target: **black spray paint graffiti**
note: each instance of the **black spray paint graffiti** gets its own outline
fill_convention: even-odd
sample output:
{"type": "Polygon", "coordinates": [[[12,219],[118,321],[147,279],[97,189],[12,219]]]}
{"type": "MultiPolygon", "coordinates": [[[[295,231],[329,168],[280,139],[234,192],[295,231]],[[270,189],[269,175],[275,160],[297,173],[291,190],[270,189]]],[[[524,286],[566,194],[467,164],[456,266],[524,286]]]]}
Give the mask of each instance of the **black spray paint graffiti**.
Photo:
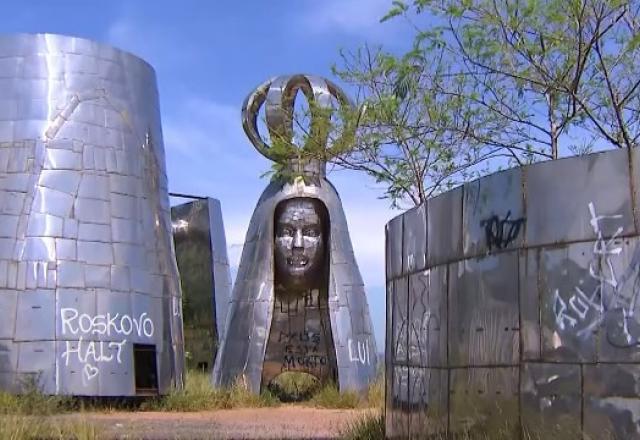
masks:
{"type": "Polygon", "coordinates": [[[321,348],[322,338],[320,333],[310,331],[286,333],[281,331],[278,338],[278,343],[284,344],[284,353],[282,367],[282,371],[301,368],[312,369],[326,366],[328,362],[327,356],[321,348]]]}
{"type": "Polygon", "coordinates": [[[593,247],[593,258],[589,265],[589,278],[596,286],[590,290],[578,285],[574,286],[574,292],[568,300],[564,301],[557,288],[553,293],[553,311],[558,330],[578,329],[575,334],[579,337],[588,337],[600,326],[605,326],[607,340],[613,346],[624,348],[640,345],[640,328],[634,317],[638,304],[638,294],[640,290],[640,280],[638,276],[640,268],[640,247],[636,248],[629,264],[621,276],[617,277],[612,258],[621,254],[623,248],[619,246],[618,237],[622,234],[623,228],[619,226],[609,239],[603,239],[602,222],[622,219],[622,215],[597,215],[593,203],[589,203],[590,223],[597,238],[593,247]]]}
{"type": "Polygon", "coordinates": [[[510,219],[511,211],[508,211],[505,217],[501,220],[499,216],[494,215],[480,222],[480,226],[484,228],[486,241],[489,250],[490,252],[493,248],[502,249],[506,248],[511,242],[517,238],[525,221],[525,218],[510,219]]]}

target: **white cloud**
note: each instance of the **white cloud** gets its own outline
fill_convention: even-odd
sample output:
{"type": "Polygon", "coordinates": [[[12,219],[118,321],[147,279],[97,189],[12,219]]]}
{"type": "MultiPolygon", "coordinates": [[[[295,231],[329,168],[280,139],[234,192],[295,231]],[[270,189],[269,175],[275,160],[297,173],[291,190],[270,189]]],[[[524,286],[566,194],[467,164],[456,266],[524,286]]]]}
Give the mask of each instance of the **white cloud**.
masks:
{"type": "Polygon", "coordinates": [[[327,33],[337,31],[350,34],[365,36],[376,36],[384,33],[389,30],[390,23],[381,24],[380,19],[388,12],[392,5],[390,0],[328,0],[326,1],[308,3],[309,7],[304,10],[299,18],[301,26],[304,30],[320,33],[327,33]]]}

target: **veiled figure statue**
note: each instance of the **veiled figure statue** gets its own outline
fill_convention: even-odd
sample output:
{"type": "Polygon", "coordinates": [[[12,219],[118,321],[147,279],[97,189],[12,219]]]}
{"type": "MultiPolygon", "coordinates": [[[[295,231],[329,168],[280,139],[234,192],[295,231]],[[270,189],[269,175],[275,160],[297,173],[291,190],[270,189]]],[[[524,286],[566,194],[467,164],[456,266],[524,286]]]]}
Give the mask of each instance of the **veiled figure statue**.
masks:
{"type": "MultiPolygon", "coordinates": [[[[295,371],[311,374],[322,383],[333,382],[342,390],[364,391],[376,373],[376,349],[364,286],[355,258],[342,205],[335,188],[325,177],[325,163],[315,160],[304,161],[291,157],[283,163],[294,179],[273,179],[261,195],[250,222],[233,291],[225,335],[216,360],[213,375],[214,384],[225,387],[239,380],[255,393],[271,384],[281,373],[295,371]]],[[[257,131],[258,110],[266,100],[266,120],[270,134],[292,133],[293,108],[297,93],[301,90],[312,105],[329,106],[333,97],[342,105],[351,105],[344,94],[331,82],[317,77],[294,75],[275,78],[263,84],[246,99],[243,108],[243,124],[249,138],[260,152],[271,159],[275,159],[257,131]]]]}

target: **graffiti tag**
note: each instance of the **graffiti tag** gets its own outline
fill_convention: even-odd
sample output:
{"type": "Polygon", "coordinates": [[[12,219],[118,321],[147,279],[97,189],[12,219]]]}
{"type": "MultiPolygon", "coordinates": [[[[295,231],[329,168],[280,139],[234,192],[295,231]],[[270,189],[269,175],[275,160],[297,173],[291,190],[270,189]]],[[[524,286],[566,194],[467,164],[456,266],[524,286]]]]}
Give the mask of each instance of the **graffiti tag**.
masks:
{"type": "Polygon", "coordinates": [[[602,221],[619,221],[623,215],[597,215],[594,203],[589,203],[588,208],[590,215],[590,224],[596,236],[596,240],[592,248],[593,256],[588,268],[588,278],[596,283],[594,289],[588,290],[580,286],[574,286],[572,294],[566,302],[561,296],[557,288],[553,294],[553,311],[558,329],[581,328],[575,333],[579,337],[587,336],[602,324],[606,318],[621,319],[617,322],[622,342],[614,341],[615,338],[607,328],[607,337],[610,343],[617,346],[626,347],[638,344],[638,339],[631,336],[628,327],[628,321],[634,317],[639,289],[633,285],[630,298],[623,295],[624,288],[631,279],[638,281],[634,274],[638,269],[640,262],[640,248],[636,248],[631,263],[619,279],[614,269],[613,258],[620,255],[622,250],[617,241],[624,229],[620,226],[616,229],[609,239],[605,239],[602,229],[602,221]]]}
{"type": "Polygon", "coordinates": [[[493,248],[502,249],[506,248],[511,242],[517,238],[523,225],[525,222],[525,218],[510,219],[511,211],[509,210],[504,218],[494,215],[480,222],[480,226],[484,228],[486,243],[490,252],[493,248]]]}
{"type": "Polygon", "coordinates": [[[85,385],[100,373],[99,364],[114,362],[120,364],[122,361],[122,351],[127,342],[127,337],[131,335],[148,338],[152,337],[155,331],[152,319],[144,312],[137,317],[132,317],[126,314],[105,314],[91,315],[84,313],[80,313],[74,308],[61,308],[60,313],[63,335],[71,335],[78,336],[78,341],[65,341],[65,349],[61,356],[67,367],[74,356],[83,367],[82,374],[82,380],[85,385]],[[120,337],[120,341],[87,341],[85,337],[94,335],[104,335],[112,337],[120,337]]]}

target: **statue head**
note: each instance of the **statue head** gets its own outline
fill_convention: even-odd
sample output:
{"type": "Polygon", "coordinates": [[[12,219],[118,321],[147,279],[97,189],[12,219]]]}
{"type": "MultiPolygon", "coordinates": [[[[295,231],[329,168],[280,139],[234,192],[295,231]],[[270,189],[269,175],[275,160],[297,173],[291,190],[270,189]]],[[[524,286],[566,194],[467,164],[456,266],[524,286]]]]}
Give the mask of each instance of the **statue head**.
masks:
{"type": "Polygon", "coordinates": [[[310,198],[293,198],[282,201],[275,209],[275,242],[274,249],[276,276],[277,283],[281,285],[287,290],[298,291],[316,287],[325,271],[324,264],[326,256],[327,230],[327,220],[326,209],[320,201],[310,198]]]}

